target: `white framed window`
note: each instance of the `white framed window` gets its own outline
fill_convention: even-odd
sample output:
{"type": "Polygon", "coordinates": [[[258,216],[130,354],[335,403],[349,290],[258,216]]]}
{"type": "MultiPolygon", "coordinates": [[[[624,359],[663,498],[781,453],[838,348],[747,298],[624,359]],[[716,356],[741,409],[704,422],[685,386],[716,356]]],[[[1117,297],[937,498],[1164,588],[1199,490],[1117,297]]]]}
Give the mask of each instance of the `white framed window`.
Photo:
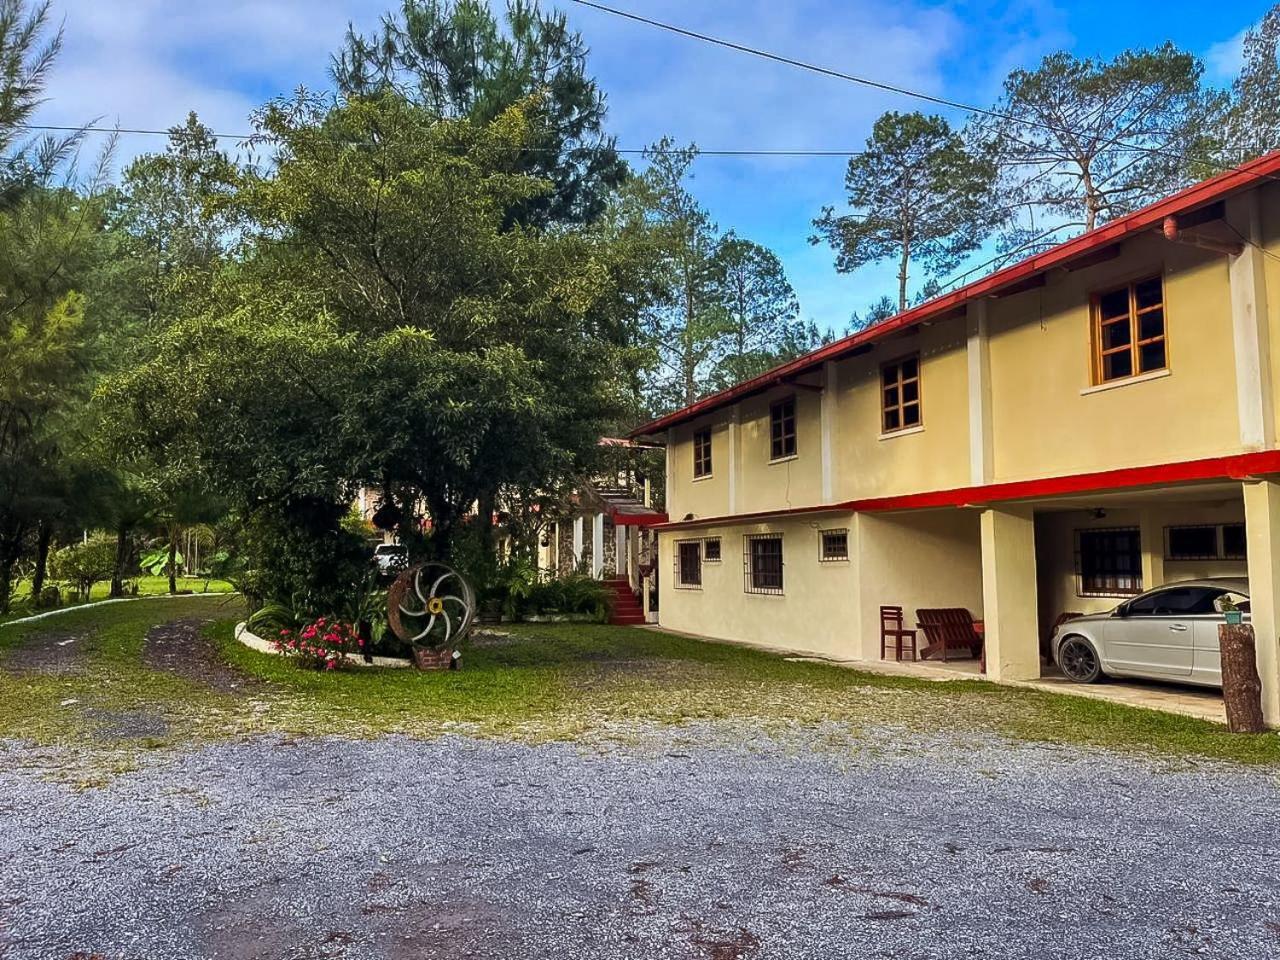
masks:
{"type": "Polygon", "coordinates": [[[819,558],[821,562],[836,562],[849,560],[848,529],[829,529],[820,531],[820,554],[819,558]]]}
{"type": "Polygon", "coordinates": [[[721,541],[719,537],[705,538],[703,541],[703,552],[702,559],[704,563],[717,563],[721,561],[721,541]]]}
{"type": "Polygon", "coordinates": [[[744,591],[748,593],[781,595],[784,591],[784,570],[782,534],[755,534],[744,536],[744,591]]]}
{"type": "Polygon", "coordinates": [[[678,540],[675,545],[675,585],[681,589],[700,589],[702,584],[701,555],[702,540],[678,540]]]}

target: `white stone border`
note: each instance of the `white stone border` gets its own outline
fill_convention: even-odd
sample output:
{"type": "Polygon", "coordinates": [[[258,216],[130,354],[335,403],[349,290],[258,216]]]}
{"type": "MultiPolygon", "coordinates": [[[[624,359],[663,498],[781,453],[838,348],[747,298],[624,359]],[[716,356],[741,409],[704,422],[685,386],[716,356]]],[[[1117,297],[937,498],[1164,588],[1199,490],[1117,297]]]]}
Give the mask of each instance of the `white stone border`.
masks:
{"type": "MultiPolygon", "coordinates": [[[[234,636],[240,643],[258,652],[273,655],[282,655],[272,643],[256,635],[249,630],[246,622],[240,622],[235,626],[234,636]]],[[[344,666],[394,668],[407,668],[412,666],[412,662],[407,659],[376,656],[372,658],[372,662],[366,662],[361,655],[349,657],[344,661],[344,666]]]]}
{"type": "Polygon", "coordinates": [[[215,592],[215,591],[194,593],[168,594],[113,598],[61,607],[29,616],[0,623],[0,628],[27,623],[62,614],[75,612],[111,604],[149,600],[171,600],[192,597],[230,597],[239,595],[238,591],[215,592]]]}

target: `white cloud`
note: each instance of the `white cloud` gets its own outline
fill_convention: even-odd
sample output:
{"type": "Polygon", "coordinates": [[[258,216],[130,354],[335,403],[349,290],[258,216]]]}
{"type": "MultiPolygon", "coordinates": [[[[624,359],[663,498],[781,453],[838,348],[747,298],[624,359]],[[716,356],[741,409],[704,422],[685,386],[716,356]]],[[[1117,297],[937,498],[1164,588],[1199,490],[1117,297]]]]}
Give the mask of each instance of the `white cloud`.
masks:
{"type": "Polygon", "coordinates": [[[1212,44],[1204,54],[1204,59],[1208,80],[1216,82],[1229,82],[1236,77],[1244,61],[1243,44],[1248,28],[1244,28],[1231,38],[1212,44]]]}

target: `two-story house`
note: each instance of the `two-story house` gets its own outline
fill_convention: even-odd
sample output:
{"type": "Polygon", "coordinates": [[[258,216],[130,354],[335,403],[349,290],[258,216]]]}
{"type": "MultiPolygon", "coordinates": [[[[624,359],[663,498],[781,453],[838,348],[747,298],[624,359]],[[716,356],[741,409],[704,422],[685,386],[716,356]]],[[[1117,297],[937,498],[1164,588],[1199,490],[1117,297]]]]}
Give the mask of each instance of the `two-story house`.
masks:
{"type": "Polygon", "coordinates": [[[1280,722],[1280,454],[1276,439],[1280,342],[1280,153],[1240,167],[643,426],[633,434],[665,439],[668,523],[659,527],[660,623],[675,630],[854,659],[879,658],[879,606],[966,607],[985,621],[987,671],[994,680],[1040,676],[1040,640],[1060,613],[1105,610],[1125,597],[1167,581],[1210,575],[1248,575],[1267,718],[1280,722]]]}

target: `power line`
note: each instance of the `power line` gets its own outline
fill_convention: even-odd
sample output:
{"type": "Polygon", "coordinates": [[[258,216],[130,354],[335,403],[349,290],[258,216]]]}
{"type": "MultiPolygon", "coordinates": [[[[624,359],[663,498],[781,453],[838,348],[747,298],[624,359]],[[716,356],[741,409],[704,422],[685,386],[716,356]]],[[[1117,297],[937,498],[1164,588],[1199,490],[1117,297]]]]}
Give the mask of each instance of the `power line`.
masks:
{"type": "MultiPolygon", "coordinates": [[[[787,157],[846,158],[864,155],[865,150],[808,149],[710,149],[696,148],[697,156],[750,157],[787,157]]],[[[117,127],[26,124],[20,124],[21,129],[45,132],[91,133],[115,135],[152,135],[169,137],[172,130],[131,127],[117,127]]],[[[630,155],[659,155],[683,152],[683,148],[614,148],[614,153],[630,155]]],[[[243,142],[265,138],[260,134],[223,133],[210,130],[210,135],[217,139],[231,140],[243,142]]],[[[557,147],[522,147],[511,148],[520,152],[561,152],[557,147]]]]}
{"type": "MultiPolygon", "coordinates": [[[[599,3],[594,0],[571,0],[576,4],[681,36],[824,76],[1002,121],[1045,130],[1060,135],[1075,132],[1044,121],[1010,114],[926,93],[886,82],[841,71],[685,28],[599,3]]],[[[1127,143],[1118,137],[1100,141],[1102,146],[1203,164],[1225,171],[1235,168],[1217,161],[1194,158],[1167,149],[1127,143]]],[[[1259,179],[1276,180],[1280,178],[1269,174],[1250,174],[1259,179]]],[[[1000,136],[1020,142],[1006,131],[1001,131],[1000,136]]]]}

